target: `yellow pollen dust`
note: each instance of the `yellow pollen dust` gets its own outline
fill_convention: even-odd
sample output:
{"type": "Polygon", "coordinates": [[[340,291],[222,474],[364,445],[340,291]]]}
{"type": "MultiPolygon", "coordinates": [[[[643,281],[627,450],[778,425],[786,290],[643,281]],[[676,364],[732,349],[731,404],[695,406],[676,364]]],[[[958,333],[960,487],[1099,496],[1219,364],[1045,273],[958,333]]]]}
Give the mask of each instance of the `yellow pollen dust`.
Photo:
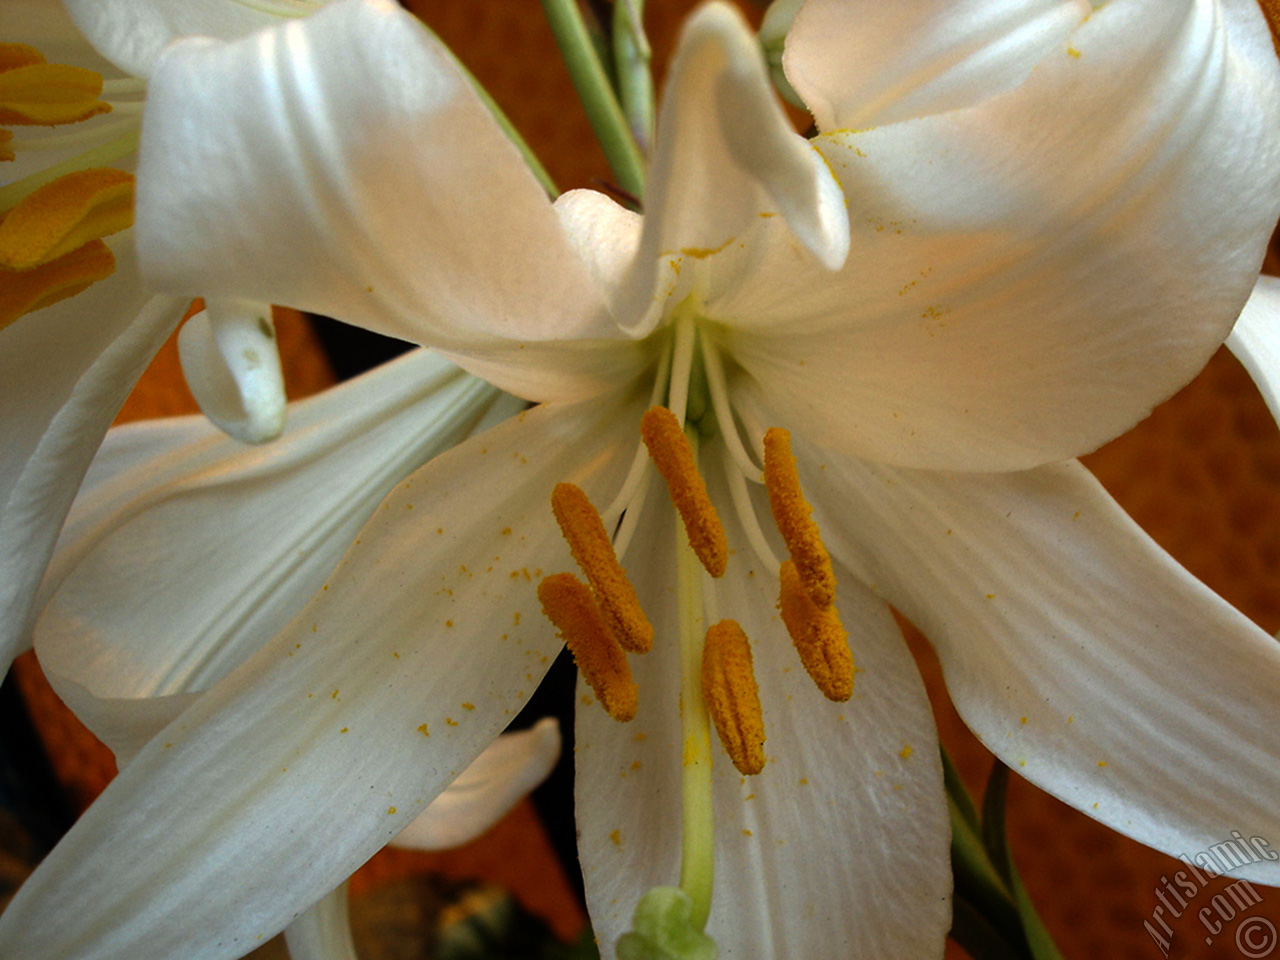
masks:
{"type": "Polygon", "coordinates": [[[111,111],[111,105],[98,99],[102,92],[103,82],[101,75],[89,69],[60,64],[50,64],[36,48],[24,44],[0,43],[0,123],[10,125],[35,125],[50,126],[78,122],[111,111]]]}
{"type": "Polygon", "coordinates": [[[101,240],[94,240],[59,258],[28,271],[11,271],[0,268],[0,330],[23,315],[79,293],[90,285],[111,275],[115,268],[115,259],[109,248],[101,240]]]}
{"type": "Polygon", "coordinates": [[[738,622],[728,619],[715,623],[707,632],[703,649],[701,675],[702,696],[723,746],[738,771],[745,775],[759,774],[763,769],[765,732],[757,684],[753,671],[751,649],[747,638],[738,622]]]}
{"type": "Polygon", "coordinates": [[[630,672],[625,653],[610,631],[588,587],[570,573],[559,573],[547,577],[539,583],[538,594],[544,613],[555,626],[571,652],[578,667],[607,713],[616,720],[626,722],[634,718],[638,704],[638,690],[630,672]]]}
{"type": "Polygon", "coordinates": [[[671,498],[682,519],[690,545],[705,569],[714,577],[721,577],[726,572],[728,553],[725,532],[696,465],[695,457],[688,439],[675,415],[666,407],[654,406],[645,413],[641,428],[642,438],[656,467],[666,483],[671,498]]]}
{"type": "Polygon", "coordinates": [[[600,517],[583,491],[571,483],[558,483],[552,494],[553,512],[574,558],[587,578],[595,595],[595,600],[615,639],[629,652],[646,653],[652,648],[653,629],[625,572],[618,562],[611,542],[600,517]]]}
{"type": "Polygon", "coordinates": [[[93,240],[107,236],[133,225],[134,176],[112,168],[94,168],[64,175],[27,195],[0,219],[0,266],[12,271],[28,270],[50,262],[93,240]]]}
{"type": "Polygon", "coordinates": [[[777,427],[768,429],[764,438],[764,480],[775,522],[809,596],[818,607],[827,607],[834,603],[835,579],[830,558],[821,539],[819,530],[811,515],[811,507],[803,495],[788,431],[777,427]]]}
{"type": "Polygon", "coordinates": [[[854,683],[854,666],[847,635],[834,604],[824,607],[816,605],[804,587],[796,566],[791,560],[783,561],[780,572],[781,590],[778,604],[782,619],[809,676],[828,699],[839,702],[849,700],[854,683]]]}

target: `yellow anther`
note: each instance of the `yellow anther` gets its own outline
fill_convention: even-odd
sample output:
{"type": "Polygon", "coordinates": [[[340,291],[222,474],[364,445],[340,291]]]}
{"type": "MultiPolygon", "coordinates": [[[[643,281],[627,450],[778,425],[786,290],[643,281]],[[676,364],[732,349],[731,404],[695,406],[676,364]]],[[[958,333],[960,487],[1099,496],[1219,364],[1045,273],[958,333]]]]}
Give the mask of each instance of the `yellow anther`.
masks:
{"type": "Polygon", "coordinates": [[[783,562],[780,572],[781,589],[778,606],[784,623],[808,674],[827,698],[839,702],[848,700],[852,694],[854,682],[854,664],[848,641],[848,635],[842,625],[835,605],[820,607],[813,603],[801,580],[795,564],[789,560],[783,562]]]}
{"type": "Polygon", "coordinates": [[[553,511],[574,558],[589,581],[599,608],[613,635],[625,650],[635,653],[646,653],[652,648],[653,629],[644,612],[633,587],[619,563],[599,515],[583,491],[571,483],[559,483],[552,493],[553,511]]]}
{"type": "Polygon", "coordinates": [[[775,521],[808,595],[818,607],[828,607],[835,601],[835,579],[830,558],[822,541],[818,527],[811,517],[811,508],[802,491],[788,431],[781,428],[770,428],[764,438],[764,479],[775,521]]]}
{"type": "Polygon", "coordinates": [[[669,409],[659,406],[648,409],[642,420],[642,437],[652,459],[665,481],[671,498],[682,519],[691,547],[708,573],[715,577],[723,576],[727,567],[728,551],[725,532],[697,468],[693,450],[679,422],[669,409]]]}
{"type": "Polygon", "coordinates": [[[579,669],[607,713],[616,720],[624,722],[634,719],[638,704],[638,689],[632,677],[625,654],[611,633],[589,589],[571,573],[559,573],[547,577],[539,583],[538,594],[544,613],[557,629],[569,648],[579,669]]]}
{"type": "Polygon", "coordinates": [[[703,699],[724,748],[736,768],[744,775],[759,774],[764,766],[765,731],[757,684],[753,671],[751,649],[747,638],[738,622],[727,619],[714,624],[707,632],[702,655],[701,684],[703,699]]]}
{"type": "Polygon", "coordinates": [[[104,237],[130,226],[133,221],[134,176],[112,168],[94,168],[64,175],[29,194],[8,212],[0,223],[0,265],[13,270],[28,270],[56,259],[90,241],[104,237]]]}
{"type": "Polygon", "coordinates": [[[80,292],[93,283],[110,275],[115,270],[115,258],[102,241],[94,240],[53,261],[28,271],[12,271],[0,268],[0,330],[27,313],[43,308],[80,292]]]}
{"type": "Polygon", "coordinates": [[[98,99],[102,92],[103,82],[101,75],[89,69],[61,64],[49,64],[37,49],[21,44],[2,44],[0,48],[0,123],[12,125],[39,125],[50,126],[82,121],[111,110],[111,105],[98,99]]]}

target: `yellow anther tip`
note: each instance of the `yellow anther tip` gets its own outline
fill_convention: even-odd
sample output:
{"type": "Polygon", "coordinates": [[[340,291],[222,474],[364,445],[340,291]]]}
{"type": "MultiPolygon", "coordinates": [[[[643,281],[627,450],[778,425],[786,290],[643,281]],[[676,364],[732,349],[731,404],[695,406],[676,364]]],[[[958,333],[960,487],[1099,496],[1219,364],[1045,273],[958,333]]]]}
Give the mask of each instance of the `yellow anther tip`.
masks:
{"type": "Polygon", "coordinates": [[[64,175],[27,195],[0,220],[0,265],[12,270],[28,270],[50,262],[93,240],[102,238],[130,226],[133,221],[133,174],[111,168],[93,168],[64,175]]]}
{"type": "Polygon", "coordinates": [[[812,509],[801,489],[795,458],[791,450],[790,433],[784,429],[775,427],[768,430],[764,438],[764,479],[774,519],[809,596],[819,608],[832,605],[835,595],[835,578],[830,558],[822,541],[819,529],[811,516],[812,509]]]}
{"type": "Polygon", "coordinates": [[[553,512],[575,560],[589,581],[599,607],[618,642],[629,652],[646,653],[653,647],[653,629],[624,570],[618,562],[610,539],[597,512],[584,492],[574,484],[563,482],[556,485],[552,494],[553,512]]]}
{"type": "Polygon", "coordinates": [[[632,677],[625,654],[611,633],[589,589],[570,573],[559,573],[547,577],[539,583],[538,594],[544,613],[557,629],[569,648],[579,669],[607,713],[616,720],[626,723],[635,717],[638,707],[638,689],[632,677]]]}
{"type": "Polygon", "coordinates": [[[828,699],[838,702],[847,701],[852,695],[854,683],[854,665],[847,632],[843,627],[835,606],[819,607],[812,600],[802,584],[795,564],[789,560],[783,562],[780,572],[781,589],[778,606],[784,623],[809,676],[828,699]]]}
{"type": "Polygon", "coordinates": [[[738,771],[745,775],[759,774],[763,769],[765,760],[764,752],[765,732],[757,682],[754,676],[750,645],[740,625],[734,621],[725,619],[712,626],[707,632],[702,657],[701,682],[703,698],[723,746],[738,771]]]}
{"type": "Polygon", "coordinates": [[[25,314],[41,309],[80,292],[92,284],[111,275],[115,268],[115,259],[109,248],[101,241],[94,240],[53,261],[31,270],[18,272],[0,268],[0,330],[25,314]]]}
{"type": "Polygon", "coordinates": [[[727,568],[728,548],[724,530],[698,469],[692,448],[679,421],[669,408],[657,406],[649,409],[642,418],[641,430],[642,438],[656,467],[666,483],[671,498],[682,519],[690,545],[704,567],[714,577],[722,577],[727,568]]]}

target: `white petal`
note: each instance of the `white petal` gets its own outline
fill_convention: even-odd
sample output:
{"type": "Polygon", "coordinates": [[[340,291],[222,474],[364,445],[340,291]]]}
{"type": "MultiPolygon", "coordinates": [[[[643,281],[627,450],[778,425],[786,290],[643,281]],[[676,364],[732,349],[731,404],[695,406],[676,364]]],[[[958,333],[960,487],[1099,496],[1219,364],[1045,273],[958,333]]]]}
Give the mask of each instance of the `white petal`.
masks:
{"type": "Polygon", "coordinates": [[[358,960],[351,931],[348,909],[348,889],[346,883],[325,896],[285,929],[286,943],[291,960],[358,960]]]}
{"type": "MultiPolygon", "coordinates": [[[[932,715],[918,673],[886,604],[847,575],[841,579],[839,603],[859,667],[852,701],[840,705],[826,701],[806,675],[775,610],[776,572],[760,567],[733,515],[721,510],[732,549],[729,573],[714,585],[716,616],[738,619],[751,641],[766,729],[766,768],[758,777],[739,776],[712,735],[715,766],[716,877],[708,930],[725,956],[744,958],[790,956],[821,958],[937,958],[950,921],[949,824],[932,715]]],[[[630,564],[658,636],[652,653],[630,659],[640,688],[640,711],[631,724],[616,724],[595,705],[579,708],[577,741],[579,841],[593,926],[606,957],[629,924],[636,902],[651,885],[675,885],[679,878],[681,738],[679,716],[679,655],[674,616],[673,528],[663,492],[651,499],[645,524],[660,528],[637,539],[630,564]]],[[[717,504],[729,503],[712,451],[709,481],[717,504]]]]}
{"type": "Polygon", "coordinates": [[[1226,344],[1245,367],[1256,384],[1274,417],[1280,420],[1280,279],[1264,276],[1259,279],[1254,291],[1227,339],[1226,344]]]}
{"type": "MultiPolygon", "coordinates": [[[[976,475],[896,470],[809,450],[811,461],[826,465],[804,476],[831,551],[925,631],[939,651],[951,696],[972,730],[1017,773],[1110,827],[1169,854],[1194,853],[1231,838],[1232,829],[1266,837],[1280,834],[1280,818],[1273,800],[1280,788],[1280,711],[1274,693],[1280,683],[1280,645],[1192,577],[1138,529],[1081,465],[1071,462],[1016,474],[976,475]]],[[[1265,862],[1245,866],[1240,875],[1266,883],[1280,882],[1280,864],[1265,862]]]]}
{"type": "MultiPolygon", "coordinates": [[[[34,45],[51,63],[65,63],[84,67],[113,76],[116,72],[110,63],[100,57],[89,44],[60,0],[5,0],[5,23],[6,41],[34,45]]],[[[5,174],[11,173],[10,167],[5,167],[5,174]]]]}
{"type": "Polygon", "coordinates": [[[177,39],[188,36],[209,36],[227,40],[242,36],[279,21],[281,15],[299,16],[318,8],[325,0],[270,0],[262,5],[226,0],[65,0],[66,6],[79,28],[100,53],[126,72],[141,77],[148,76],[156,59],[165,46],[177,39]],[[276,6],[282,14],[267,12],[269,6],[276,6]]]}
{"type": "Polygon", "coordinates": [[[125,762],[194,699],[189,694],[208,689],[278,632],[318,589],[390,489],[426,461],[467,437],[491,411],[516,412],[494,389],[427,351],[416,351],[362,377],[294,405],[292,430],[271,448],[247,449],[197,417],[133,424],[110,432],[70,516],[42,592],[50,599],[36,627],[36,648],[51,682],[83,722],[125,762]]]}
{"type": "Polygon", "coordinates": [[[618,308],[621,323],[642,334],[658,323],[664,299],[685,288],[678,276],[686,263],[693,273],[702,259],[736,243],[757,226],[761,212],[780,212],[797,239],[830,270],[841,265],[848,250],[848,218],[841,192],[824,161],[805,139],[794,133],[770,85],[762,54],[742,16],[732,7],[717,3],[702,7],[686,24],[672,67],[658,120],[657,150],[648,179],[644,231],[634,270],[623,288],[618,308]]]}
{"type": "Polygon", "coordinates": [[[559,758],[562,740],[555,718],[544,718],[528,730],[504,734],[487,747],[421,814],[392,841],[393,845],[429,851],[459,846],[479,837],[500,820],[523,798],[546,779],[559,758]]]}
{"type": "Polygon", "coordinates": [[[787,75],[824,132],[839,128],[863,129],[943,111],[967,107],[1017,86],[1044,57],[1064,50],[1068,36],[1092,11],[1088,0],[930,0],[905,4],[878,3],[873,0],[807,0],[788,34],[784,62],[787,75]]]}
{"type": "Polygon", "coordinates": [[[245,443],[256,444],[276,439],[284,428],[286,405],[283,380],[270,305],[241,300],[212,300],[207,308],[185,322],[178,336],[179,354],[186,382],[205,415],[222,430],[245,443]]]}
{"type": "Polygon", "coordinates": [[[1114,0],[1094,12],[1072,37],[1072,49],[1050,57],[1017,90],[973,108],[819,140],[851,202],[854,254],[837,280],[796,259],[780,258],[728,315],[737,361],[766,388],[784,423],[803,424],[812,439],[859,455],[907,466],[975,470],[1019,469],[1084,453],[1129,427],[1195,374],[1226,334],[1256,280],[1258,264],[1280,208],[1280,69],[1264,22],[1255,4],[1159,0],[1114,0]]]}
{"type": "Polygon", "coordinates": [[[148,299],[141,293],[128,242],[116,244],[117,272],[79,295],[21,318],[0,332],[0,450],[0,545],[0,671],[26,645],[35,593],[72,499],[108,426],[146,365],[181,316],[185,303],[171,298],[148,299]]]}
{"type": "Polygon", "coordinates": [[[0,919],[0,943],[6,953],[36,960],[93,954],[101,960],[159,956],[230,960],[281,929],[405,827],[493,739],[530,694],[560,645],[538,611],[533,579],[542,566],[567,569],[572,564],[547,505],[554,482],[570,479],[601,500],[613,493],[630,458],[640,405],[591,403],[530,411],[434,459],[398,487],[364,528],[325,588],[285,631],[220,682],[143,749],[28,880],[0,919]]]}
{"type": "MultiPolygon", "coordinates": [[[[149,86],[138,190],[139,243],[146,274],[163,288],[258,300],[319,312],[393,336],[509,367],[509,376],[539,381],[541,398],[585,393],[579,366],[562,350],[516,352],[529,341],[619,337],[595,285],[564,235],[552,205],[446,48],[420,22],[388,0],[344,0],[307,19],[232,44],[186,42],[165,53],[149,86]]],[[[598,378],[587,377],[588,388],[599,392],[598,378]]]]}

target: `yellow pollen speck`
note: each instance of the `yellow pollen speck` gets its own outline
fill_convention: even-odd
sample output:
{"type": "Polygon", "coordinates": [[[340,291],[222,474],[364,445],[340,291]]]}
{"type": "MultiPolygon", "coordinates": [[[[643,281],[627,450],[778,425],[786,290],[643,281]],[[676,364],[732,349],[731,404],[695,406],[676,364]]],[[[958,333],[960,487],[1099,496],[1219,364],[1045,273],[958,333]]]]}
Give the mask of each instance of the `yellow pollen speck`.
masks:
{"type": "Polygon", "coordinates": [[[1107,761],[1099,761],[1097,765],[1100,769],[1101,768],[1108,766],[1108,765],[1107,761]]]}
{"type": "Polygon", "coordinates": [[[558,630],[568,646],[578,667],[608,714],[615,719],[624,722],[634,719],[638,704],[638,689],[632,677],[625,654],[611,632],[589,589],[570,573],[548,575],[538,586],[538,595],[544,612],[558,630]]]}
{"type": "Polygon", "coordinates": [[[1024,716],[1023,715],[1020,719],[1020,724],[1025,726],[1028,722],[1028,717],[1024,716]]]}
{"type": "Polygon", "coordinates": [[[447,619],[445,622],[445,626],[451,628],[454,624],[452,619],[447,619]]]}
{"type": "Polygon", "coordinates": [[[989,593],[985,595],[987,600],[991,600],[995,598],[995,594],[993,593],[989,593]]]}
{"type": "Polygon", "coordinates": [[[853,693],[855,668],[847,634],[843,627],[836,606],[819,607],[805,590],[795,563],[788,560],[783,562],[780,571],[780,594],[778,604],[782,619],[808,675],[828,699],[837,702],[847,701],[853,693]]]}
{"type": "Polygon", "coordinates": [[[913,754],[913,748],[909,745],[905,745],[901,751],[899,751],[899,757],[903,759],[907,759],[913,754]]]}
{"type": "Polygon", "coordinates": [[[590,583],[595,599],[612,635],[626,650],[637,653],[646,652],[652,648],[653,629],[624,570],[619,564],[600,517],[581,489],[569,483],[556,484],[552,497],[553,511],[573,556],[590,583]]]}
{"type": "Polygon", "coordinates": [[[348,727],[344,727],[340,729],[339,733],[344,733],[349,732],[349,728],[348,727]]]}
{"type": "Polygon", "coordinates": [[[20,317],[58,302],[81,292],[94,283],[111,275],[115,271],[116,260],[110,249],[100,240],[93,240],[64,255],[30,270],[16,271],[0,268],[0,330],[20,317]]]}
{"type": "Polygon", "coordinates": [[[336,689],[331,693],[331,699],[338,699],[340,690],[336,689]]]}
{"type": "Polygon", "coordinates": [[[808,785],[809,781],[808,778],[800,778],[799,783],[801,785],[808,785]]]}
{"type": "Polygon", "coordinates": [[[1067,55],[1072,58],[1077,59],[1081,58],[1081,53],[1078,49],[1069,46],[1066,51],[1067,55]]]}
{"type": "Polygon", "coordinates": [[[753,836],[753,832],[749,829],[744,828],[742,831],[743,835],[749,837],[753,836]]]}
{"type": "Polygon", "coordinates": [[[397,812],[397,808],[394,806],[390,806],[387,810],[387,815],[393,815],[397,812]]]}
{"type": "Polygon", "coordinates": [[[765,761],[764,750],[765,732],[757,682],[753,674],[751,650],[747,637],[738,623],[727,619],[714,624],[707,632],[702,657],[701,684],[703,699],[725,750],[740,773],[750,775],[761,773],[765,761]]]}
{"type": "Polygon", "coordinates": [[[683,255],[696,259],[704,259],[726,249],[735,239],[731,237],[715,248],[697,248],[691,247],[681,248],[679,252],[683,255]]]}
{"type": "Polygon", "coordinates": [[[111,168],[93,168],[64,175],[32,192],[6,213],[0,224],[0,265],[10,270],[24,271],[53,261],[93,240],[107,236],[133,225],[134,176],[126,172],[111,168]]]}
{"type": "Polygon", "coordinates": [[[807,593],[817,607],[829,607],[834,603],[835,581],[832,565],[816,524],[811,517],[811,508],[802,492],[788,432],[780,428],[770,428],[764,437],[764,478],[774,518],[807,593]]]}
{"type": "Polygon", "coordinates": [[[641,732],[635,734],[634,739],[637,742],[642,742],[647,739],[647,734],[641,732]]]}
{"type": "Polygon", "coordinates": [[[1074,724],[1074,716],[1072,715],[1073,716],[1069,716],[1067,720],[1068,724],[1074,724]]]}
{"type": "Polygon", "coordinates": [[[617,846],[621,846],[621,835],[620,830],[616,829],[611,831],[609,835],[610,840],[617,846]]]}
{"type": "Polygon", "coordinates": [[[423,723],[417,727],[418,732],[422,733],[424,737],[425,736],[429,736],[428,723],[423,723]]]}
{"type": "Polygon", "coordinates": [[[448,726],[456,727],[458,726],[458,722],[449,717],[445,717],[445,721],[448,726]]]}
{"type": "Polygon", "coordinates": [[[666,483],[669,494],[682,519],[690,545],[706,570],[714,577],[721,577],[727,568],[728,552],[725,532],[698,469],[692,448],[679,422],[667,407],[656,406],[644,413],[641,429],[642,438],[656,467],[666,483]]]}
{"type": "Polygon", "coordinates": [[[464,710],[472,711],[476,709],[473,703],[467,702],[463,702],[461,705],[464,710]]]}

